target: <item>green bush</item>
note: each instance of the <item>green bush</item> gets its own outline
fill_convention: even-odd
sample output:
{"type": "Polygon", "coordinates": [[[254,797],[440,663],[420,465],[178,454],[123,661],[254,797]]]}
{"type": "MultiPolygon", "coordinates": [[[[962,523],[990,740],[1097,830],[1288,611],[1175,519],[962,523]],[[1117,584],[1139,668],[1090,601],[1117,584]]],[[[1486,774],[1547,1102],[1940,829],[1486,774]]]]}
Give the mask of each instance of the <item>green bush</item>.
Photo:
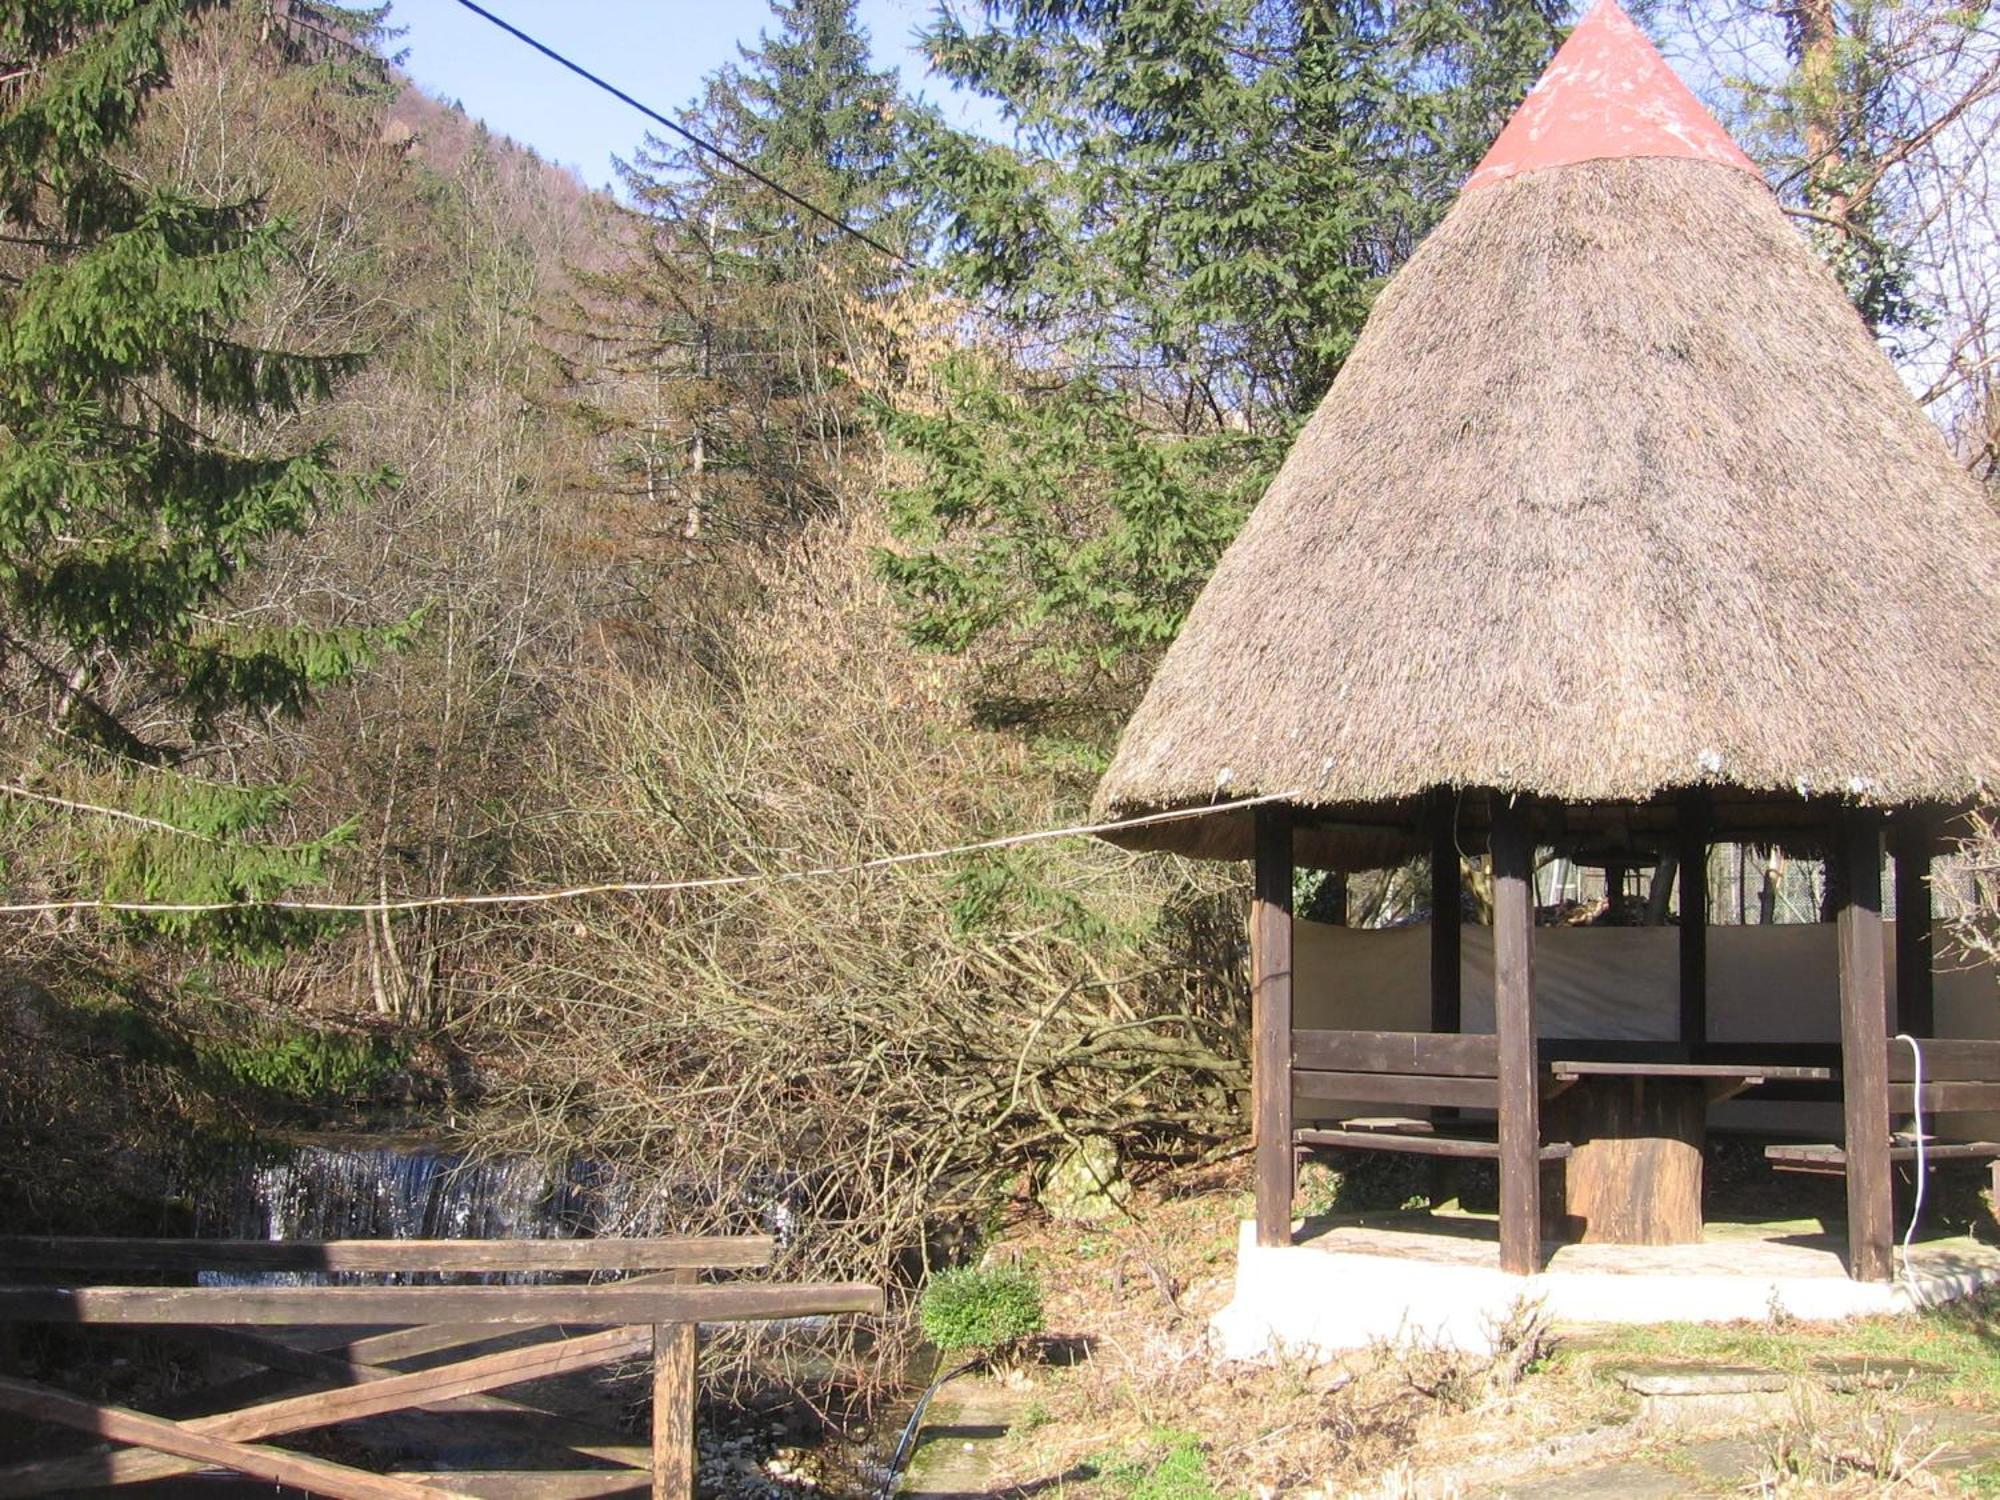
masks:
{"type": "Polygon", "coordinates": [[[216,1081],[256,1090],[276,1098],[301,1104],[332,1102],[363,1098],[387,1086],[408,1063],[406,1050],[381,1038],[356,1037],[327,1032],[287,1032],[246,1040],[197,1045],[201,1062],[216,1081]]]}
{"type": "Polygon", "coordinates": [[[1126,1500],[1219,1500],[1218,1492],[1211,1480],[1202,1446],[1194,1433],[1164,1428],[1153,1431],[1146,1453],[1104,1466],[1101,1473],[1109,1492],[1126,1500]]]}
{"type": "Polygon", "coordinates": [[[1044,1328],[1040,1282],[1033,1272],[1017,1267],[996,1267],[988,1269],[961,1268],[938,1272],[928,1281],[919,1304],[919,1320],[926,1338],[943,1353],[970,1350],[992,1353],[1007,1351],[1044,1328]]]}

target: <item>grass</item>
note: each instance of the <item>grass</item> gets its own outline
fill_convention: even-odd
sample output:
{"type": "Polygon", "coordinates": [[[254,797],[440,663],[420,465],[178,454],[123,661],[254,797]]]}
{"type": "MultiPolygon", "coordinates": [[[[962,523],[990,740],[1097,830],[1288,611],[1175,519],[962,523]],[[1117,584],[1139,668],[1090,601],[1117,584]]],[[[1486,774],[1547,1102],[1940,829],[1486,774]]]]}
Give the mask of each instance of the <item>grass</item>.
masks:
{"type": "MultiPolygon", "coordinates": [[[[1837,1356],[1913,1361],[1937,1370],[1897,1388],[1836,1396],[1802,1379],[1802,1417],[1774,1431],[1762,1467],[1779,1494],[1959,1493],[2000,1497],[2000,1463],[1963,1477],[1899,1472],[1919,1460],[1925,1407],[2000,1413],[2000,1292],[1913,1316],[1829,1324],[1783,1320],[1726,1326],[1664,1324],[1559,1336],[1548,1358],[1520,1358],[1508,1379],[1491,1362],[1437,1350],[1364,1350],[1327,1362],[1298,1359],[1253,1366],[1217,1361],[1206,1343],[1206,1321],[1230,1293],[1238,1220],[1250,1209],[1239,1162],[1144,1183],[1126,1220],[1080,1232],[1024,1212],[997,1234],[1041,1278],[1050,1333],[1089,1355],[1071,1366],[1027,1366],[1016,1373],[1028,1390],[1023,1417],[992,1448],[994,1487],[1038,1484],[1059,1500],[1220,1500],[1245,1493],[1406,1493],[1397,1484],[1489,1464],[1510,1483],[1509,1456],[1619,1428],[1633,1415],[1634,1398],[1604,1375],[1610,1364],[1677,1361],[1750,1364],[1805,1376],[1813,1360],[1837,1356]]],[[[1637,1434],[1616,1451],[1675,1472],[1677,1444],[1637,1434]]],[[[1395,1217],[1399,1183],[1375,1183],[1378,1200],[1335,1212],[1395,1217]]],[[[1364,1183],[1314,1182],[1330,1201],[1364,1183]]],[[[1688,1469],[1689,1493],[1706,1493],[1715,1481],[1688,1469]]]]}
{"type": "Polygon", "coordinates": [[[1913,1396],[1950,1399],[2000,1411],[2000,1295],[1990,1292],[1915,1315],[1829,1323],[1781,1321],[1755,1325],[1708,1325],[1677,1323],[1635,1326],[1572,1340],[1557,1354],[1555,1364],[1590,1375],[1608,1365],[1639,1360],[1657,1360],[1748,1364],[1803,1375],[1817,1359],[1862,1356],[1887,1360],[1908,1360],[1940,1367],[1940,1374],[1920,1376],[1906,1387],[1913,1396]]]}

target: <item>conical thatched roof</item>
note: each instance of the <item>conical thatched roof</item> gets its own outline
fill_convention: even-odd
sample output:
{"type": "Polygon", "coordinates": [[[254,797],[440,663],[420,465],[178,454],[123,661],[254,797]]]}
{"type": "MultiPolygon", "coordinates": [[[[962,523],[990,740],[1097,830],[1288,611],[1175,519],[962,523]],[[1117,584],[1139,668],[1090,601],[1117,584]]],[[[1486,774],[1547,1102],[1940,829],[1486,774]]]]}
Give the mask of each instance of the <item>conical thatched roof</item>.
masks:
{"type": "MultiPolygon", "coordinates": [[[[1879,802],[1965,803],[2000,763],[2000,522],[1753,169],[1622,12],[1606,0],[1581,24],[1445,219],[1382,292],[1353,355],[1205,589],[1124,734],[1097,800],[1110,818],[1277,793],[1343,827],[1311,839],[1302,856],[1355,864],[1393,849],[1354,825],[1402,823],[1430,787],[1526,790],[1572,804],[1645,804],[1690,785],[1777,802],[1831,796],[1879,802]]],[[[1120,842],[1231,858],[1247,854],[1247,818],[1240,814],[1136,828],[1120,842]]]]}

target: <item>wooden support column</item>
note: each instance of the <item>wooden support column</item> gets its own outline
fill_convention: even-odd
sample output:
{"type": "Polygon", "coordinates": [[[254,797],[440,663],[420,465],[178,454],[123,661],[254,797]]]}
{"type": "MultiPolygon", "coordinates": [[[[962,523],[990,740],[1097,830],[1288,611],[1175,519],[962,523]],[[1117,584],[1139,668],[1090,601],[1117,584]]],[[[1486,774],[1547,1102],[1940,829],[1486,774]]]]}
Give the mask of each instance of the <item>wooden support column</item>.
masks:
{"type": "Polygon", "coordinates": [[[1936,844],[1933,823],[1923,812],[1911,808],[1897,814],[1892,830],[1895,887],[1897,1030],[1920,1038],[1935,1035],[1933,907],[1930,874],[1936,844]]]}
{"type": "Polygon", "coordinates": [[[1539,1126],[1534,980],[1534,907],[1532,889],[1533,838],[1529,804],[1524,796],[1510,801],[1497,791],[1492,798],[1491,836],[1496,1029],[1498,1056],[1498,1123],[1501,1268],[1513,1274],[1531,1274],[1541,1269],[1539,1126]]]}
{"type": "Polygon", "coordinates": [[[1293,845],[1291,809],[1274,803],[1255,809],[1253,890],[1250,929],[1252,980],[1252,1064],[1256,1240],[1261,1246],[1290,1244],[1294,1172],[1292,1052],[1293,888],[1293,845]]]}
{"type": "Polygon", "coordinates": [[[1682,1043],[1700,1043],[1707,1040],[1707,973],[1709,811],[1706,799],[1695,792],[1685,795],[1680,802],[1677,852],[1680,907],[1679,946],[1679,1037],[1682,1043]]]}
{"type": "Polygon", "coordinates": [[[1888,1023],[1881,911],[1881,818],[1873,809],[1850,809],[1843,814],[1837,829],[1830,867],[1837,867],[1839,903],[1836,916],[1842,1032],[1842,1061],[1850,1276],[1863,1281],[1891,1280],[1893,1228],[1886,1042],[1888,1023]]]}
{"type": "Polygon", "coordinates": [[[1456,832],[1457,799],[1449,788],[1440,788],[1433,794],[1431,814],[1431,880],[1433,897],[1430,942],[1430,1030],[1441,1033],[1458,1033],[1462,1027],[1462,994],[1461,971],[1463,881],[1456,832]]]}
{"type": "MultiPolygon", "coordinates": [[[[698,1347],[698,1324],[691,1321],[655,1325],[653,1329],[652,1500],[695,1500],[698,1465],[696,1430],[698,1347]]],[[[679,1269],[671,1274],[676,1281],[693,1283],[696,1272],[679,1269]]]]}

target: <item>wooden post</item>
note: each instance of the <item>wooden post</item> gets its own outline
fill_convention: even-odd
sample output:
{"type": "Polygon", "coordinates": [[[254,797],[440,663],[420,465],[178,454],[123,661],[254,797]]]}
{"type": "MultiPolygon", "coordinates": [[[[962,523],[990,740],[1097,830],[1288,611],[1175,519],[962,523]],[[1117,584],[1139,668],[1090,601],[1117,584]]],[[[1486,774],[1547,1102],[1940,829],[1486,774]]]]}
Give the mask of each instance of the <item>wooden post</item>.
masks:
{"type": "MultiPolygon", "coordinates": [[[[653,1335],[652,1500],[695,1500],[697,1471],[696,1412],[697,1395],[698,1325],[694,1321],[654,1325],[653,1335]]],[[[678,1271],[675,1279],[692,1282],[695,1272],[678,1271]]]]}
{"type": "Polygon", "coordinates": [[[1430,1030],[1441,1033],[1458,1033],[1462,1027],[1462,993],[1461,970],[1463,882],[1456,832],[1456,798],[1449,787],[1433,792],[1431,815],[1431,852],[1432,916],[1430,940],[1430,1030]]]}
{"type": "Polygon", "coordinates": [[[1893,826],[1896,932],[1897,1030],[1920,1038],[1935,1035],[1933,905],[1930,875],[1936,837],[1929,817],[1912,808],[1898,813],[1893,826]]]}
{"type": "Polygon", "coordinates": [[[1293,887],[1292,819],[1288,807],[1268,803],[1255,809],[1253,893],[1251,911],[1253,1119],[1255,1158],[1255,1215],[1257,1244],[1270,1247],[1290,1243],[1294,1173],[1292,1049],[1293,887]]]}
{"type": "Polygon", "coordinates": [[[1531,890],[1533,839],[1528,799],[1492,793],[1491,846],[1493,881],[1493,926],[1499,1097],[1498,1106],[1501,1268],[1510,1273],[1531,1274],[1540,1268],[1540,1165],[1534,981],[1534,908],[1531,890]]]}
{"type": "Polygon", "coordinates": [[[1678,832],[1678,873],[1680,904],[1679,949],[1679,1039],[1685,1044],[1696,1044],[1707,1041],[1707,952],[1709,816],[1706,801],[1697,793],[1690,793],[1681,799],[1678,832]]]}
{"type": "Polygon", "coordinates": [[[1887,1070],[1887,1006],[1881,922],[1881,817],[1872,808],[1846,810],[1837,828],[1830,869],[1837,869],[1837,881],[1829,881],[1840,897],[1836,916],[1842,1032],[1842,1063],[1850,1275],[1865,1282],[1891,1280],[1893,1225],[1887,1070]]]}

